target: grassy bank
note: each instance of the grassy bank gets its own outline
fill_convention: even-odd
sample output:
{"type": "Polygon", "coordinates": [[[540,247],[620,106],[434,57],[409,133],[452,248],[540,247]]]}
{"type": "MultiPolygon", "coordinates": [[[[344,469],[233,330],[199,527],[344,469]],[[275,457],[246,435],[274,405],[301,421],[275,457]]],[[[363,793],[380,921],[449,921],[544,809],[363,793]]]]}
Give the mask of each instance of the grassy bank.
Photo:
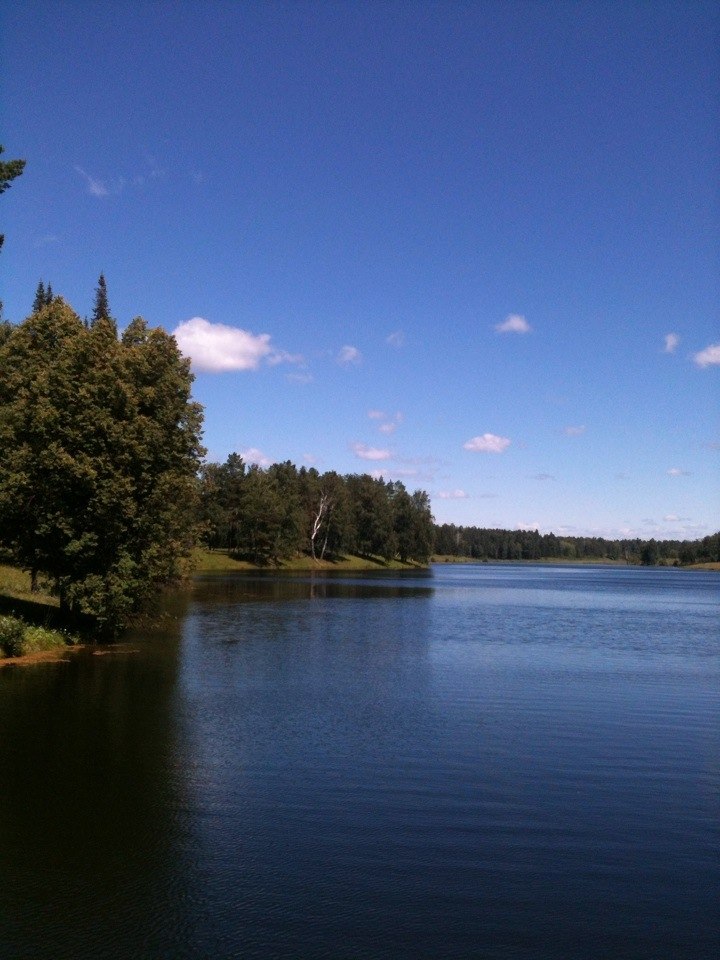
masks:
{"type": "Polygon", "coordinates": [[[41,581],[39,590],[33,593],[30,588],[30,577],[28,573],[8,565],[0,565],[0,666],[21,662],[32,662],[57,658],[65,653],[68,647],[77,645],[79,641],[77,636],[62,628],[59,615],[59,604],[57,598],[52,596],[41,581]]]}
{"type": "Polygon", "coordinates": [[[198,573],[221,573],[266,570],[311,571],[325,570],[332,571],[350,571],[401,570],[424,569],[424,565],[398,561],[386,561],[378,557],[349,555],[329,560],[315,560],[310,556],[302,556],[280,561],[276,564],[259,565],[233,557],[227,550],[207,550],[198,548],[193,554],[193,572],[198,573]]]}

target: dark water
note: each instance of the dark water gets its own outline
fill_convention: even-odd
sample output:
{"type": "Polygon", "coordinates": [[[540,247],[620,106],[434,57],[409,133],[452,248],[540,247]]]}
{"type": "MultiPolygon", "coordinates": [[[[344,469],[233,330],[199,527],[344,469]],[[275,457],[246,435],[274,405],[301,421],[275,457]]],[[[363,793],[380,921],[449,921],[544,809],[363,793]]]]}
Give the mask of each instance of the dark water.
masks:
{"type": "Polygon", "coordinates": [[[163,625],[108,656],[74,655],[68,663],[0,669],[0,958],[576,958],[715,958],[720,934],[718,574],[691,571],[485,565],[435,568],[431,575],[358,577],[262,576],[200,579],[191,593],[169,597],[163,625]]]}

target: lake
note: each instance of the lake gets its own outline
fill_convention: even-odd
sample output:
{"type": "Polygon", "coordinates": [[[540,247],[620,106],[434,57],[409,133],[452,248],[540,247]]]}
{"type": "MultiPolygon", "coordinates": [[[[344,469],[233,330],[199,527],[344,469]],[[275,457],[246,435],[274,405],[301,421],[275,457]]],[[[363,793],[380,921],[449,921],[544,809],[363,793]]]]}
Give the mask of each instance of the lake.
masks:
{"type": "Polygon", "coordinates": [[[421,574],[208,576],[164,600],[162,620],[113,651],[81,651],[62,663],[0,669],[0,958],[104,958],[413,958],[548,958],[709,958],[719,955],[720,668],[718,634],[719,574],[669,569],[477,564],[436,566],[421,574]]]}

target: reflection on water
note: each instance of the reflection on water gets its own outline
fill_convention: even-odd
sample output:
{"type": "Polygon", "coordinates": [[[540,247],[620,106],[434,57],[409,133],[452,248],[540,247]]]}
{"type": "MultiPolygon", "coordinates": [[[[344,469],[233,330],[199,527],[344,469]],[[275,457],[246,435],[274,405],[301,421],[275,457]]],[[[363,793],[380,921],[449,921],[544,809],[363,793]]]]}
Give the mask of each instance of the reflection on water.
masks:
{"type": "Polygon", "coordinates": [[[393,957],[710,957],[718,934],[715,894],[718,881],[718,581],[717,576],[685,571],[480,565],[436,568],[431,575],[323,576],[277,574],[199,578],[189,594],[169,598],[163,625],[106,658],[82,654],[66,664],[0,671],[0,771],[4,815],[0,820],[0,957],[393,957]]]}

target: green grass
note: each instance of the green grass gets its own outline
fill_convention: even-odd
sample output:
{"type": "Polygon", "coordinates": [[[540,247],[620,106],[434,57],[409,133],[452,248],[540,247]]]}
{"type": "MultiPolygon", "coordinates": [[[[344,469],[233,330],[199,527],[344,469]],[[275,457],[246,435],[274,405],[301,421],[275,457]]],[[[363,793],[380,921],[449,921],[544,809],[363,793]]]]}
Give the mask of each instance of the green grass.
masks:
{"type": "Polygon", "coordinates": [[[223,573],[235,571],[268,570],[292,570],[301,571],[324,570],[352,571],[421,569],[422,565],[397,561],[385,561],[381,558],[349,555],[331,560],[313,560],[311,556],[304,555],[280,561],[278,565],[269,564],[264,566],[253,564],[244,560],[239,560],[229,555],[227,550],[209,550],[198,548],[193,552],[193,570],[197,573],[223,573]]]}
{"type": "Polygon", "coordinates": [[[30,601],[55,607],[59,606],[59,600],[50,594],[46,584],[41,579],[39,583],[40,588],[38,592],[33,593],[30,589],[30,574],[12,566],[0,564],[0,595],[30,601]]]}

